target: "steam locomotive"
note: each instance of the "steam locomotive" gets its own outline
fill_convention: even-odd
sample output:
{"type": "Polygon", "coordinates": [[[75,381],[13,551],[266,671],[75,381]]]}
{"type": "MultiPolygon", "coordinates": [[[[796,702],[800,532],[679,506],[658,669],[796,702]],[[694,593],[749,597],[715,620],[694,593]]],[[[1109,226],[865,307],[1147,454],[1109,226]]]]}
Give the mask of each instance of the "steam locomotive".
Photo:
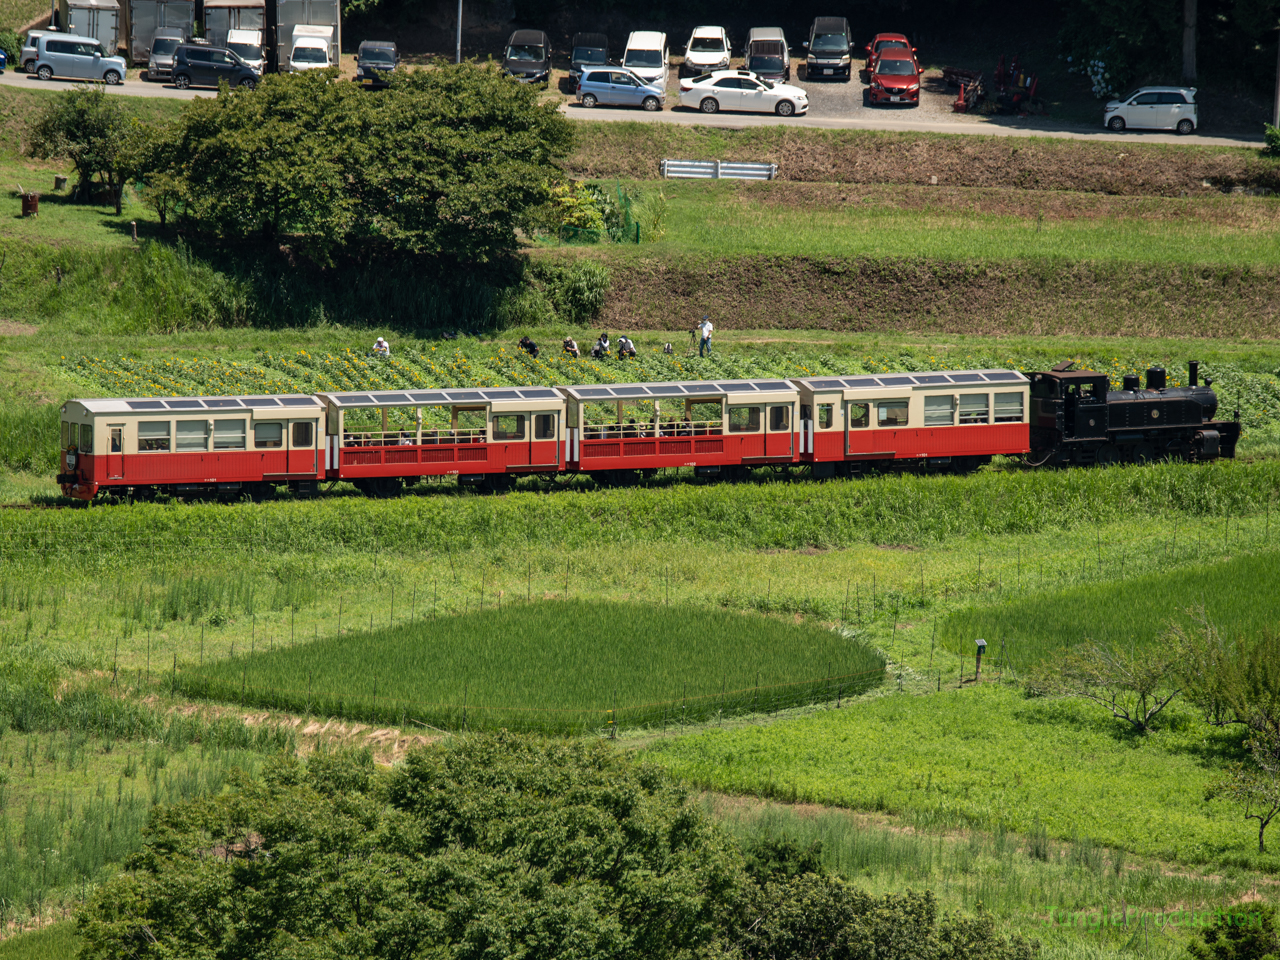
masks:
{"type": "Polygon", "coordinates": [[[1030,374],[1029,463],[1036,466],[1152,461],[1157,459],[1206,460],[1234,456],[1241,429],[1238,410],[1232,420],[1215,420],[1219,401],[1209,378],[1199,385],[1199,361],[1190,361],[1188,387],[1168,387],[1166,370],[1155,366],[1147,369],[1145,390],[1137,375],[1124,375],[1121,391],[1110,391],[1108,376],[1092,370],[1075,370],[1070,361],[1055,365],[1051,371],[1030,374]]]}

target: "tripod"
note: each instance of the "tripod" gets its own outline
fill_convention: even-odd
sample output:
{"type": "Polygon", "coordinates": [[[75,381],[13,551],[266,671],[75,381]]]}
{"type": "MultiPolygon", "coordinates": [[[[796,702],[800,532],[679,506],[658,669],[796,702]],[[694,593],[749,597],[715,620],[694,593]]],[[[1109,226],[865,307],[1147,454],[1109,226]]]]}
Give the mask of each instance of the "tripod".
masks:
{"type": "Polygon", "coordinates": [[[697,345],[699,329],[695,327],[694,329],[690,330],[688,345],[686,353],[686,358],[692,358],[695,354],[697,350],[697,345]]]}

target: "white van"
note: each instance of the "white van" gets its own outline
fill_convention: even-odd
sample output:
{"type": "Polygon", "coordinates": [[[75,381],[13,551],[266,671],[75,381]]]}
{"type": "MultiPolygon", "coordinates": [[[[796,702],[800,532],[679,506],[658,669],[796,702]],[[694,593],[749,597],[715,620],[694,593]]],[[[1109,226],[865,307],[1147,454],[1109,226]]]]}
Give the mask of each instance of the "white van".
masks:
{"type": "Polygon", "coordinates": [[[669,54],[666,33],[653,31],[635,31],[629,35],[622,64],[648,83],[660,83],[665,87],[668,76],[669,54]]]}

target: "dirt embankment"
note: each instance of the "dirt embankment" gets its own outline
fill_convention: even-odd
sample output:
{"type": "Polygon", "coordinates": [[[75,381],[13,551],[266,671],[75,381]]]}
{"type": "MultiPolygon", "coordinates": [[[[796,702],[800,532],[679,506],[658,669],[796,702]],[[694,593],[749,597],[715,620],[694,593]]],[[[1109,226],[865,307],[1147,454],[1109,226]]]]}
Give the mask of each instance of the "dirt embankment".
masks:
{"type": "Polygon", "coordinates": [[[593,179],[656,179],[663,158],[775,162],[782,180],[855,184],[934,184],[952,187],[998,187],[1045,191],[1075,191],[1134,196],[1179,196],[1234,189],[1280,191],[1280,162],[1248,149],[1042,139],[787,128],[715,129],[668,124],[580,123],[577,146],[565,165],[571,176],[593,179]]]}
{"type": "Polygon", "coordinates": [[[730,329],[804,329],[913,331],[981,334],[1092,335],[1280,338],[1280,270],[1123,264],[1004,262],[993,264],[949,262],[923,259],[770,257],[702,258],[689,256],[613,263],[611,286],[601,317],[606,326],[633,329],[671,329],[674,317],[695,318],[712,309],[719,327],[730,329]]]}

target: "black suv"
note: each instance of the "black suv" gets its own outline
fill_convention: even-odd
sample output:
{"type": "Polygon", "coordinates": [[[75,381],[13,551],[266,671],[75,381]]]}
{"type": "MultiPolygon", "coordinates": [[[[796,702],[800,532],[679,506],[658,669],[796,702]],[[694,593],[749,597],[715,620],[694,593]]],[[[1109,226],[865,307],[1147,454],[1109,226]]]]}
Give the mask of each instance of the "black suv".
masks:
{"type": "Polygon", "coordinates": [[[389,76],[397,68],[399,60],[397,47],[394,42],[384,41],[366,41],[361,42],[358,48],[355,82],[366,83],[373,87],[384,87],[389,85],[389,76]]]}
{"type": "Polygon", "coordinates": [[[536,30],[517,30],[511,35],[504,53],[502,72],[522,82],[538,83],[548,81],[551,68],[551,50],[549,38],[545,32],[536,30]]]}
{"type": "Polygon", "coordinates": [[[605,34],[579,32],[574,35],[570,71],[570,77],[575,84],[584,72],[584,67],[595,66],[605,66],[609,65],[608,46],[608,38],[605,34]]]}
{"type": "Polygon", "coordinates": [[[255,88],[259,80],[259,74],[236,54],[228,49],[200,44],[182,44],[175,49],[172,79],[175,86],[183,89],[193,86],[217,87],[224,80],[231,87],[255,88]]]}
{"type": "Polygon", "coordinates": [[[847,19],[840,17],[818,17],[814,21],[810,31],[809,40],[803,44],[807,49],[805,81],[810,82],[821,77],[843,78],[846,82],[851,79],[852,67],[852,35],[847,19]]]}

